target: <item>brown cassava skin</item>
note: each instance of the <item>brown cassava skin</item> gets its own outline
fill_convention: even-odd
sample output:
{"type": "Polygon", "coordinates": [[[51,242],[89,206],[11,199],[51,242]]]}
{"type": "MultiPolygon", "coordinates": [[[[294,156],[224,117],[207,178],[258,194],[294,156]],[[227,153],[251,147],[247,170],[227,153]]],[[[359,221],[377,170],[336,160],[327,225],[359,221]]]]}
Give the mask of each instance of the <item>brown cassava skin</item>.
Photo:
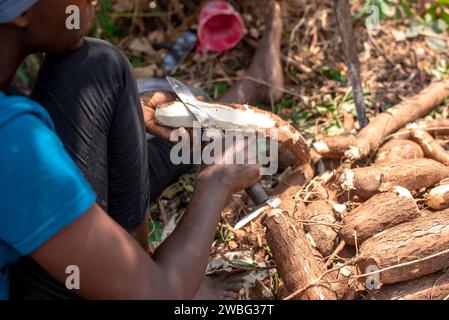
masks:
{"type": "Polygon", "coordinates": [[[355,232],[357,237],[357,244],[359,245],[372,236],[386,229],[416,218],[420,215],[419,210],[413,198],[401,196],[394,192],[385,192],[374,196],[355,209],[348,215],[343,218],[343,225],[339,233],[341,238],[348,244],[355,245],[355,232]]]}
{"type": "Polygon", "coordinates": [[[449,293],[449,272],[443,273],[438,271],[438,273],[425,276],[418,279],[408,281],[396,284],[386,285],[368,295],[368,299],[375,300],[442,300],[448,297],[449,293]]]}
{"type": "Polygon", "coordinates": [[[319,153],[322,158],[331,159],[337,159],[337,160],[341,159],[348,148],[355,143],[355,137],[350,135],[346,136],[334,136],[326,137],[319,141],[325,148],[314,148],[315,151],[319,153]]]}
{"type": "Polygon", "coordinates": [[[429,158],[433,159],[449,167],[449,153],[436,141],[434,139],[430,134],[423,130],[414,130],[411,134],[411,138],[419,144],[424,152],[425,156],[429,158]]]}
{"type": "Polygon", "coordinates": [[[331,283],[333,289],[337,295],[339,300],[355,300],[355,292],[357,288],[357,280],[349,279],[356,274],[356,267],[352,266],[348,266],[344,269],[351,273],[347,275],[342,273],[342,270],[337,270],[329,274],[327,278],[331,283]]]}
{"type": "MultiPolygon", "coordinates": [[[[314,257],[313,250],[307,239],[301,223],[296,222],[289,214],[288,212],[281,209],[271,209],[264,222],[266,229],[266,239],[276,263],[277,269],[284,284],[290,294],[307,287],[323,273],[324,265],[314,257]]],[[[302,300],[326,300],[337,299],[338,295],[330,285],[323,280],[321,285],[312,286],[303,292],[296,295],[293,299],[302,300]]]]}
{"type": "Polygon", "coordinates": [[[375,162],[378,163],[390,161],[395,161],[409,159],[420,159],[424,158],[424,154],[422,149],[419,144],[409,140],[401,139],[393,139],[386,143],[379,149],[377,153],[375,162]]]}
{"type": "Polygon", "coordinates": [[[433,109],[442,103],[449,94],[449,80],[445,80],[433,83],[417,95],[406,99],[399,104],[391,108],[372,119],[368,126],[361,130],[357,137],[353,147],[347,152],[347,156],[354,159],[360,159],[364,158],[379,147],[384,138],[395,132],[403,127],[407,124],[427,115],[433,109]]]}
{"type": "Polygon", "coordinates": [[[345,171],[341,179],[343,188],[350,189],[350,193],[357,196],[363,200],[366,200],[378,193],[384,191],[389,191],[394,186],[400,186],[412,191],[418,190],[422,188],[429,188],[442,180],[449,177],[449,168],[434,160],[428,159],[414,159],[375,164],[368,167],[358,168],[345,171]],[[348,181],[347,176],[353,176],[353,180],[350,186],[347,185],[348,181]]]}
{"type": "MultiPolygon", "coordinates": [[[[375,266],[380,269],[382,269],[431,256],[449,249],[449,209],[426,216],[420,217],[409,222],[406,222],[377,234],[364,242],[360,248],[360,259],[357,265],[361,273],[365,273],[368,266],[375,266]]],[[[429,259],[420,261],[409,265],[398,267],[384,271],[379,274],[379,281],[383,284],[392,284],[414,279],[436,272],[445,268],[449,267],[449,253],[445,253],[429,259]]]]}
{"type": "Polygon", "coordinates": [[[310,220],[311,224],[306,223],[304,226],[305,230],[310,234],[316,245],[317,250],[324,256],[329,256],[334,250],[337,243],[338,232],[334,228],[328,225],[318,224],[312,224],[314,222],[330,224],[338,224],[334,214],[332,205],[327,201],[319,201],[314,201],[308,205],[304,213],[304,220],[310,220]]]}

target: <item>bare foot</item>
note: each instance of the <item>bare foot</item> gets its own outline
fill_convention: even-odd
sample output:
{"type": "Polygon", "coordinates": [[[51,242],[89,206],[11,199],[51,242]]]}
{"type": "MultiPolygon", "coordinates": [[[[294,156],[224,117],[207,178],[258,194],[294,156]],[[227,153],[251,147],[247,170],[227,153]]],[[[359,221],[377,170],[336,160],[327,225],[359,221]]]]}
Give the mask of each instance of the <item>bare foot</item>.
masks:
{"type": "Polygon", "coordinates": [[[243,103],[247,102],[254,103],[265,103],[269,104],[277,102],[282,98],[283,92],[274,88],[283,88],[284,79],[281,61],[281,54],[280,50],[283,25],[281,14],[281,6],[275,1],[273,1],[266,19],[265,33],[259,44],[252,62],[246,73],[246,76],[257,79],[269,84],[269,86],[255,82],[251,80],[241,80],[220,97],[220,101],[230,103],[243,103]]]}
{"type": "Polygon", "coordinates": [[[242,287],[242,277],[245,275],[241,273],[233,274],[226,274],[215,276],[207,276],[203,281],[199,290],[193,300],[237,300],[239,297],[239,292],[242,287]]]}

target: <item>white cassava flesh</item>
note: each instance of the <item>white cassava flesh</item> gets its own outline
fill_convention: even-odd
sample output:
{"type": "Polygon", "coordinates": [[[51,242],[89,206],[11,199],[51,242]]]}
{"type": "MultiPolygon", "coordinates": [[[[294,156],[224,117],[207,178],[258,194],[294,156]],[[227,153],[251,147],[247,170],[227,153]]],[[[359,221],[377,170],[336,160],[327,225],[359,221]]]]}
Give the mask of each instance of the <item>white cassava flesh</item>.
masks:
{"type": "MultiPolygon", "coordinates": [[[[283,144],[293,152],[301,164],[305,164],[310,161],[310,157],[306,143],[300,133],[286,121],[271,113],[246,105],[242,105],[236,104],[228,105],[216,103],[198,102],[197,105],[204,110],[213,121],[223,130],[231,130],[254,131],[269,137],[274,133],[276,140],[283,144]],[[276,130],[276,132],[270,132],[270,130],[276,130]]],[[[175,101],[170,103],[162,105],[156,109],[155,116],[157,122],[161,125],[174,128],[184,127],[191,128],[196,120],[192,114],[181,101],[175,101]]]]}
{"type": "MultiPolygon", "coordinates": [[[[243,105],[241,109],[226,105],[203,102],[198,102],[198,106],[205,110],[211,119],[213,119],[220,128],[224,130],[263,130],[276,128],[276,120],[272,114],[260,110],[256,111],[248,106],[243,105]]],[[[194,117],[182,102],[175,102],[156,109],[156,119],[159,124],[170,127],[184,127],[191,128],[195,119],[194,117]]],[[[299,133],[291,131],[290,126],[284,127],[280,126],[279,141],[286,141],[290,139],[296,140],[299,139],[299,133]]]]}
{"type": "Polygon", "coordinates": [[[426,198],[426,204],[431,208],[437,210],[442,210],[448,208],[449,208],[449,183],[434,187],[428,194],[426,198]]]}

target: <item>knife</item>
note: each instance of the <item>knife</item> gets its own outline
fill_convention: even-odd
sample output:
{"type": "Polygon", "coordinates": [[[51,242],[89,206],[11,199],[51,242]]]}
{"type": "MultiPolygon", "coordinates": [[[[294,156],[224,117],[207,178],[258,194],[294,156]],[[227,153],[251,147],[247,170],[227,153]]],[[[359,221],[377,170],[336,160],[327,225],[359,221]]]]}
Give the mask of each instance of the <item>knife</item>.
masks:
{"type": "MultiPolygon", "coordinates": [[[[179,99],[194,116],[200,123],[203,127],[208,128],[221,130],[219,126],[212,120],[205,110],[198,106],[198,103],[201,103],[191,91],[189,87],[180,81],[174,78],[170,77],[165,77],[179,99]]],[[[270,199],[265,191],[259,183],[256,183],[251,186],[245,190],[255,205],[259,206],[265,203],[270,200],[270,199]]]]}

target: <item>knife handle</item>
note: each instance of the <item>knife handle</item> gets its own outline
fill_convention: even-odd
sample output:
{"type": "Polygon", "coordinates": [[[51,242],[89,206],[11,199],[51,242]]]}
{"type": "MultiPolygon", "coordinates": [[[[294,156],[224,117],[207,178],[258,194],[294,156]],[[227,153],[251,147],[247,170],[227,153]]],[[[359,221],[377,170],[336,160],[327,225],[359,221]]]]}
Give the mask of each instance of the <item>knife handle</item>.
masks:
{"type": "Polygon", "coordinates": [[[256,183],[246,189],[245,190],[255,205],[258,206],[266,202],[269,198],[266,192],[259,183],[256,183]]]}

